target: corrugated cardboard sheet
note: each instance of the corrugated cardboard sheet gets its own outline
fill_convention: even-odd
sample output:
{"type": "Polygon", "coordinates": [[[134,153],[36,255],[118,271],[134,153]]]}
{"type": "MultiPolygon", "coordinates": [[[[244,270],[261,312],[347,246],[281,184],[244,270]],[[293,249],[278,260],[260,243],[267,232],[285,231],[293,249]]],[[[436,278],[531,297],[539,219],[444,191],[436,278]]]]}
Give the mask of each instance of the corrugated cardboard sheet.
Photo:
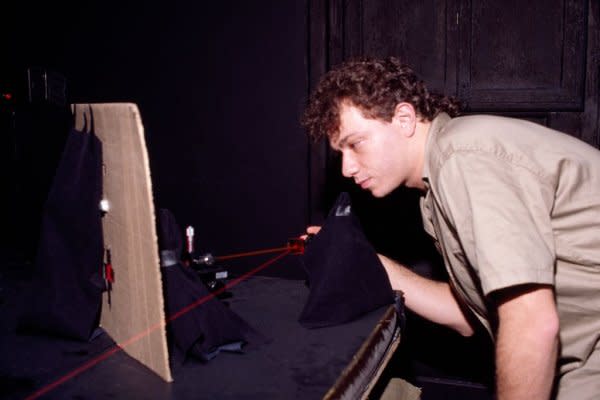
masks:
{"type": "Polygon", "coordinates": [[[110,249],[115,278],[110,295],[104,293],[101,321],[101,325],[128,354],[138,360],[167,381],[172,380],[168,359],[168,351],[164,324],[165,316],[151,179],[143,127],[139,111],[135,104],[123,103],[73,105],[77,128],[81,130],[86,119],[88,130],[92,124],[95,133],[102,143],[104,171],[103,185],[104,197],[109,203],[110,209],[103,219],[104,246],[110,249]]]}

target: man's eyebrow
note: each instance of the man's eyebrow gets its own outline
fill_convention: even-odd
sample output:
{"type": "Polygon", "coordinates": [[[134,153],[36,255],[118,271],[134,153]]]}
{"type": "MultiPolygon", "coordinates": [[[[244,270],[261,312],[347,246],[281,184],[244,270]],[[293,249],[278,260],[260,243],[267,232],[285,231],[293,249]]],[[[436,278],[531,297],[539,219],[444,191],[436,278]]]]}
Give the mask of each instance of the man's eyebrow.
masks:
{"type": "Polygon", "coordinates": [[[341,140],[338,142],[336,146],[331,146],[335,149],[340,149],[344,146],[346,145],[346,144],[349,140],[350,139],[358,133],[350,133],[341,140]]]}

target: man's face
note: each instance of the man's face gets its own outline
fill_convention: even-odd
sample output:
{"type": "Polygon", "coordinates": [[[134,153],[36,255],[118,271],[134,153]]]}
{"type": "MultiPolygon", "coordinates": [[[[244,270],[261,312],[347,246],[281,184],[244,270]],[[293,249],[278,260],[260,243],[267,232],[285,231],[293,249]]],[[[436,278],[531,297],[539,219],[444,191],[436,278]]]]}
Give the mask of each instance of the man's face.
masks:
{"type": "Polygon", "coordinates": [[[340,125],[339,136],[330,142],[333,149],[341,152],[342,158],[342,174],[346,177],[351,178],[362,188],[371,192],[374,197],[382,197],[388,194],[400,185],[406,185],[414,171],[414,158],[409,145],[410,135],[406,135],[408,125],[395,117],[389,122],[365,117],[360,109],[348,103],[342,103],[340,111],[340,125]]]}

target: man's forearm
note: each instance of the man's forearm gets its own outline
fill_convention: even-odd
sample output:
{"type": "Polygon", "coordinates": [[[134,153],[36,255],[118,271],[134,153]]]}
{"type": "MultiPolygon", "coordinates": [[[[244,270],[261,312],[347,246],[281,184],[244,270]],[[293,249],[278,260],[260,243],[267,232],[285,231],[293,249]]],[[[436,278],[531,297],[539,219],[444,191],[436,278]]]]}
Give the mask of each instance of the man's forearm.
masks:
{"type": "Polygon", "coordinates": [[[556,369],[556,361],[558,349],[558,318],[555,311],[553,295],[551,289],[545,288],[512,299],[499,307],[499,324],[496,341],[497,400],[512,399],[546,399],[550,397],[556,369]]]}
{"type": "Polygon", "coordinates": [[[451,290],[449,284],[428,279],[421,276],[413,272],[406,267],[382,255],[378,255],[385,268],[391,283],[393,289],[397,290],[401,290],[404,294],[406,306],[412,311],[421,316],[433,322],[447,326],[457,331],[464,336],[469,336],[473,334],[473,329],[459,305],[457,300],[451,290]]]}

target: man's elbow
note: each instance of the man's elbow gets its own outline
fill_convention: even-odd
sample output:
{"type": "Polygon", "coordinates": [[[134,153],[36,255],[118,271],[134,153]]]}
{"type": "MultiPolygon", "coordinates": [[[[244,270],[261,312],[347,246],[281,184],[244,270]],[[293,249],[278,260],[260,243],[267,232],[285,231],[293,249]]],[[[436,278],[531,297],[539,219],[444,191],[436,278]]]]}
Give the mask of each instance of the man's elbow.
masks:
{"type": "Polygon", "coordinates": [[[520,332],[524,337],[531,336],[531,339],[542,340],[547,343],[549,341],[558,341],[560,326],[558,313],[555,302],[553,288],[548,285],[523,285],[496,292],[493,296],[498,305],[499,328],[507,327],[510,332],[515,333],[520,332]]]}
{"type": "Polygon", "coordinates": [[[466,337],[471,337],[474,335],[475,331],[471,326],[467,324],[468,325],[457,327],[456,330],[461,336],[466,337]]]}
{"type": "Polygon", "coordinates": [[[560,321],[556,307],[547,307],[537,311],[536,313],[531,314],[529,320],[524,322],[525,326],[526,330],[528,324],[531,328],[530,332],[538,338],[546,343],[558,343],[559,339],[560,325],[560,321]]]}
{"type": "Polygon", "coordinates": [[[539,335],[544,338],[548,341],[553,341],[558,342],[560,328],[560,324],[558,314],[555,312],[548,312],[543,315],[539,316],[537,323],[537,330],[539,335]]]}
{"type": "Polygon", "coordinates": [[[447,324],[447,326],[461,335],[461,336],[466,337],[470,337],[474,335],[475,334],[475,330],[473,326],[470,321],[469,322],[466,318],[459,321],[454,321],[450,323],[447,324]]]}

